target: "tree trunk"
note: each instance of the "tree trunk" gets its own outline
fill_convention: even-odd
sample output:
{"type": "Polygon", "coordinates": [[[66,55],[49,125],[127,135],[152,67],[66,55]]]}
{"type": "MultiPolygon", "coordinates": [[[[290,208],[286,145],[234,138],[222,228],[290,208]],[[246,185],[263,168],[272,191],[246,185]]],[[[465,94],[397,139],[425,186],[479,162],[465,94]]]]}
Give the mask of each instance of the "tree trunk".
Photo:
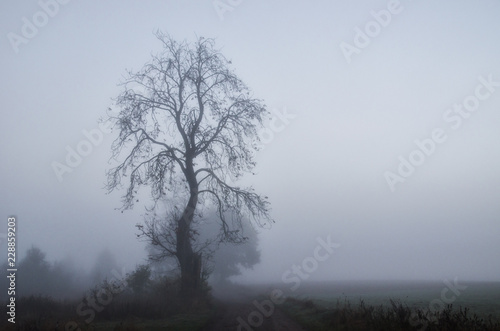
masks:
{"type": "Polygon", "coordinates": [[[200,292],[201,288],[201,276],[200,272],[201,268],[201,260],[199,254],[195,253],[191,251],[189,254],[185,252],[181,254],[179,260],[181,267],[181,294],[189,297],[196,296],[200,292]]]}
{"type": "Polygon", "coordinates": [[[193,220],[194,214],[198,200],[198,189],[196,180],[193,172],[191,172],[192,176],[187,176],[190,184],[190,198],[181,218],[178,220],[177,243],[177,258],[178,258],[181,270],[181,294],[188,296],[194,296],[201,290],[201,256],[192,250],[190,227],[193,220]]]}

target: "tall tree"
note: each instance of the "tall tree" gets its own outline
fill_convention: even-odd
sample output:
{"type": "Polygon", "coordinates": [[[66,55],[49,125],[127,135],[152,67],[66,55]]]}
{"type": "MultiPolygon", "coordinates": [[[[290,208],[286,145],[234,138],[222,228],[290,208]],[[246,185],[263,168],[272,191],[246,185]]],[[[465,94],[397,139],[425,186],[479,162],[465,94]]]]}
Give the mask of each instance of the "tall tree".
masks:
{"type": "MultiPolygon", "coordinates": [[[[257,131],[268,112],[261,101],[252,97],[248,88],[229,67],[231,63],[214,46],[214,40],[201,37],[195,43],[177,42],[169,36],[158,32],[157,36],[164,48],[137,72],[129,72],[116,102],[119,114],[109,116],[119,131],[119,136],[112,145],[113,158],[119,159],[120,154],[126,155],[119,165],[109,171],[107,189],[111,191],[122,186],[126,179],[126,192],[123,198],[123,209],[133,208],[140,186],[149,186],[154,207],[159,200],[170,201],[171,211],[162,216],[164,220],[173,226],[173,237],[169,238],[176,246],[167,253],[177,258],[181,273],[181,292],[190,293],[200,288],[201,256],[192,248],[196,237],[191,226],[200,204],[212,203],[217,208],[223,240],[236,242],[246,240],[234,226],[240,224],[243,218],[248,217],[261,226],[270,220],[268,199],[258,194],[251,188],[241,188],[233,182],[255,166],[254,152],[258,147],[258,136],[257,131]]],[[[142,235],[150,239],[153,244],[158,244],[155,227],[142,227],[142,235]]]]}

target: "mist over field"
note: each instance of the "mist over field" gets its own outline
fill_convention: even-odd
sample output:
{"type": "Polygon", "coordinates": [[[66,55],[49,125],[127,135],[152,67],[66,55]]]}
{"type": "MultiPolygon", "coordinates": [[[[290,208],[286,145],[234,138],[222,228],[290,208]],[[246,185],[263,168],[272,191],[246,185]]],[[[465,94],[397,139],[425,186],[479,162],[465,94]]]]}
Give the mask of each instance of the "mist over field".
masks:
{"type": "MultiPolygon", "coordinates": [[[[257,166],[240,177],[228,175],[230,183],[240,187],[251,187],[269,202],[269,220],[259,222],[247,217],[239,235],[251,237],[249,246],[224,245],[219,255],[203,266],[215,294],[224,298],[235,293],[234,283],[270,291],[279,288],[288,295],[307,296],[305,288],[321,296],[314,284],[324,284],[324,292],[341,297],[352,284],[411,284],[432,283],[434,291],[415,301],[426,306],[447,287],[459,300],[469,300],[475,284],[491,284],[498,296],[500,240],[500,130],[500,43],[498,39],[500,3],[496,1],[317,1],[125,1],[88,2],[80,1],[42,0],[0,3],[2,120],[0,135],[0,215],[0,265],[7,270],[8,217],[16,217],[16,257],[19,295],[43,293],[56,298],[80,298],[85,291],[107,279],[123,279],[150,262],[147,256],[156,253],[136,225],[145,225],[154,204],[149,186],[139,187],[132,208],[123,210],[128,177],[110,193],[107,173],[125,159],[126,153],[113,158],[113,144],[121,131],[105,121],[120,112],[117,101],[130,72],[137,72],[163,49],[157,33],[162,32],[178,42],[194,43],[211,38],[233,72],[268,110],[249,145],[258,147],[253,155],[257,166]]],[[[201,239],[215,238],[218,234],[216,204],[200,200],[201,239]]],[[[157,204],[157,215],[181,215],[185,196],[172,193],[165,205],[157,204]]],[[[151,264],[152,274],[179,275],[175,257],[151,264]]],[[[7,299],[7,282],[1,281],[0,299],[7,299]]],[[[355,285],[351,298],[367,295],[355,285]]],[[[210,241],[211,255],[219,247],[210,241]]]]}

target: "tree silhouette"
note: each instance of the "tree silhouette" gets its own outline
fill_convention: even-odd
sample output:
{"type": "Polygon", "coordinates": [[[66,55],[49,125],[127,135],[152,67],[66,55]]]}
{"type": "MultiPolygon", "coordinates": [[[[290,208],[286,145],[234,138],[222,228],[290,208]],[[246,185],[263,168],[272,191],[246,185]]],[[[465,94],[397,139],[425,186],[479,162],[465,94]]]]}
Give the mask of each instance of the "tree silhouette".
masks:
{"type": "Polygon", "coordinates": [[[120,164],[108,172],[107,188],[109,192],[122,186],[126,178],[126,192],[123,198],[123,209],[132,208],[138,197],[138,190],[143,186],[149,186],[153,202],[152,211],[159,200],[166,201],[170,204],[170,212],[159,216],[163,224],[151,222],[140,228],[142,237],[148,238],[153,245],[162,245],[160,226],[169,227],[171,237],[164,239],[172,245],[164,246],[166,254],[177,257],[181,273],[181,291],[187,295],[200,289],[201,256],[192,248],[197,236],[191,227],[200,205],[209,201],[217,208],[222,240],[237,242],[245,241],[238,228],[243,218],[247,217],[260,226],[270,221],[268,199],[257,194],[250,188],[240,188],[232,183],[245,173],[251,171],[255,165],[254,152],[258,147],[257,129],[268,112],[262,102],[252,97],[248,88],[229,68],[230,62],[215,48],[213,39],[200,38],[193,44],[178,42],[158,31],[157,35],[164,49],[136,72],[129,72],[123,86],[123,92],[116,98],[116,105],[120,110],[118,115],[110,115],[110,119],[119,131],[119,136],[111,146],[114,159],[125,154],[120,164]]]}
{"type": "MultiPolygon", "coordinates": [[[[237,276],[241,274],[243,269],[251,269],[255,265],[260,262],[260,252],[258,249],[258,234],[254,228],[246,223],[243,223],[243,234],[247,239],[245,242],[236,244],[232,243],[221,243],[214,252],[211,259],[213,263],[212,278],[215,283],[225,283],[229,281],[231,276],[237,276]]],[[[203,236],[203,228],[202,233],[200,236],[203,236]]]]}
{"type": "Polygon", "coordinates": [[[118,265],[114,256],[108,248],[104,248],[98,255],[90,272],[90,281],[95,285],[99,284],[109,277],[113,270],[119,270],[118,265]]]}
{"type": "Polygon", "coordinates": [[[20,262],[18,266],[19,273],[18,274],[18,291],[20,295],[37,294],[51,294],[51,265],[46,259],[46,254],[33,245],[26,253],[25,257],[20,262]]]}

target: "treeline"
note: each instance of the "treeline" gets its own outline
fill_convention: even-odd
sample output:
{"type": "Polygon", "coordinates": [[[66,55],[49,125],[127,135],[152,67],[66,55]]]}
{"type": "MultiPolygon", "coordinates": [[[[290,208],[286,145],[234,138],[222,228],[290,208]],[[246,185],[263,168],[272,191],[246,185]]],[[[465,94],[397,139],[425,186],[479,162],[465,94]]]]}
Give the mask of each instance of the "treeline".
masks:
{"type": "MultiPolygon", "coordinates": [[[[204,282],[203,293],[195,300],[186,300],[179,294],[180,284],[178,276],[171,274],[157,273],[151,265],[138,265],[134,270],[129,272],[113,267],[113,262],[108,254],[102,254],[97,260],[96,266],[88,273],[81,275],[83,271],[75,269],[69,261],[49,263],[40,249],[32,247],[18,266],[18,277],[16,286],[15,315],[15,324],[4,319],[0,321],[0,330],[18,331],[31,330],[92,330],[97,329],[134,330],[135,319],[159,320],[180,314],[191,314],[188,323],[206,324],[211,315],[211,309],[208,284],[204,282]],[[84,281],[78,284],[78,278],[84,281]]],[[[175,323],[171,329],[179,329],[175,323]]]]}
{"type": "MultiPolygon", "coordinates": [[[[115,260],[109,251],[105,250],[98,256],[93,267],[89,271],[79,267],[70,259],[65,259],[60,261],[50,262],[46,259],[46,254],[39,247],[32,246],[27,252],[25,256],[17,263],[16,284],[16,291],[15,296],[19,298],[34,295],[49,296],[55,299],[72,299],[80,296],[87,290],[103,281],[110,273],[114,268],[118,269],[115,260]]],[[[0,288],[7,289],[7,277],[0,277],[0,288]]],[[[5,300],[7,294],[5,290],[0,293],[0,299],[5,300]]],[[[7,261],[0,267],[4,270],[7,270],[7,261]]]]}

